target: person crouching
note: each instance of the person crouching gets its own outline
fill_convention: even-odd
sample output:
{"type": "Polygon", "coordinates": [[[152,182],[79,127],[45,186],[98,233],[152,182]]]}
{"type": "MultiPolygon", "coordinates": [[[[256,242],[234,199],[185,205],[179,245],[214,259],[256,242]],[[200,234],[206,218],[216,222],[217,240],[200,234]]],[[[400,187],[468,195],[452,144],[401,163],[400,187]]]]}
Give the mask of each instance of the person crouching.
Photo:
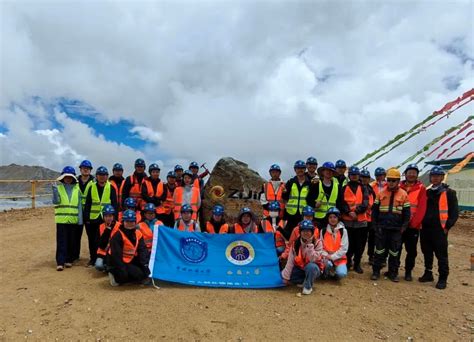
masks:
{"type": "Polygon", "coordinates": [[[106,268],[106,264],[105,264],[107,252],[109,248],[110,239],[118,230],[120,226],[120,222],[116,221],[115,220],[116,213],[115,209],[112,205],[108,204],[104,207],[102,213],[104,222],[100,225],[99,230],[99,234],[97,254],[97,258],[95,262],[95,266],[96,270],[103,272],[106,268]]]}
{"type": "Polygon", "coordinates": [[[320,234],[323,245],[323,250],[322,254],[325,266],[324,271],[324,276],[327,278],[332,278],[338,280],[347,276],[347,259],[346,255],[349,243],[348,240],[347,232],[342,222],[340,222],[340,212],[337,208],[333,207],[328,209],[326,216],[328,223],[326,227],[322,229],[320,234]]]}

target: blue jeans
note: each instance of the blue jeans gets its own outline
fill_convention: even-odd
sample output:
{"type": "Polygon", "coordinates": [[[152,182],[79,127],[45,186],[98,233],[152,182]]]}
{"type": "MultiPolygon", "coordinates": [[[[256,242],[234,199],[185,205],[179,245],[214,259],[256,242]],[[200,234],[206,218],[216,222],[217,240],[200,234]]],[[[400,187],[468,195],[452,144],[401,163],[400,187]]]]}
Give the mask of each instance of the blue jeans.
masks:
{"type": "Polygon", "coordinates": [[[303,270],[295,266],[292,271],[291,277],[289,282],[298,284],[303,283],[304,288],[311,289],[315,280],[321,274],[319,267],[314,263],[308,263],[303,270]]]}
{"type": "Polygon", "coordinates": [[[341,279],[347,276],[347,266],[346,264],[342,264],[337,266],[334,265],[332,261],[328,260],[327,260],[325,264],[324,275],[327,277],[334,277],[337,279],[341,279]]]}

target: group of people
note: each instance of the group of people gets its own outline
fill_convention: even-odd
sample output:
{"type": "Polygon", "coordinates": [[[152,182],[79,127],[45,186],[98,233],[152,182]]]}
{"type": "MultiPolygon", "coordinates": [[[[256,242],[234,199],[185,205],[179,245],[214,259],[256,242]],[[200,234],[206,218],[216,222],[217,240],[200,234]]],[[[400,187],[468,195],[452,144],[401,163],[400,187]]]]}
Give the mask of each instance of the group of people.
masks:
{"type": "Polygon", "coordinates": [[[180,164],[166,174],[166,183],[160,179],[160,166],[151,163],[147,173],[144,159],[136,159],[134,173],[124,179],[122,164],[114,164],[111,177],[106,167],[100,166],[92,177],[92,163],[86,159],[79,165],[80,175],[76,176],[75,169],[69,165],[65,167],[53,188],[57,234],[56,262],[58,272],[70,267],[79,259],[81,238],[84,225],[88,238],[90,259],[87,265],[108,273],[112,285],[134,282],[150,282],[148,265],[154,236],[161,224],[182,231],[195,231],[216,234],[274,233],[275,251],[280,260],[282,280],[286,283],[301,284],[303,294],[310,294],[317,278],[341,279],[347,275],[348,269],[363,274],[361,260],[366,247],[372,271],[371,280],[377,280],[388,259],[388,271],[383,275],[397,283],[403,244],[406,251],[404,280],[411,281],[420,237],[425,266],[425,273],[419,278],[419,282],[433,282],[433,254],[437,256],[439,277],[435,288],[446,289],[449,271],[447,243],[448,232],[454,225],[458,217],[457,193],[444,183],[445,171],[439,166],[435,166],[429,171],[431,185],[427,188],[418,180],[419,168],[413,164],[407,166],[402,175],[397,168],[384,169],[378,166],[373,182],[369,171],[355,166],[347,167],[345,161],[327,162],[318,167],[317,158],[311,157],[305,161],[299,160],[294,163],[295,175],[286,182],[282,182],[280,165],[272,164],[269,170],[270,179],[263,184],[260,199],[264,216],[260,218],[248,207],[242,207],[234,225],[227,222],[225,208],[219,204],[215,205],[207,222],[199,222],[203,180],[210,172],[206,169],[201,175],[199,163],[192,162],[186,171],[180,164]]]}

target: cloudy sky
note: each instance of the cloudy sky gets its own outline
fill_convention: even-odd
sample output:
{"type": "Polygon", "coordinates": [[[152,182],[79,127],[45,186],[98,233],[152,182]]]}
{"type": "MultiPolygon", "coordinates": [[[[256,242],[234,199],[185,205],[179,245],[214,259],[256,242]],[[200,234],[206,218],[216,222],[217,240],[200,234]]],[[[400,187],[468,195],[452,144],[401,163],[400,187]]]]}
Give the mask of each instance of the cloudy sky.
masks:
{"type": "MultiPolygon", "coordinates": [[[[176,163],[188,164],[192,159],[212,166],[220,157],[231,156],[244,161],[265,175],[270,163],[280,163],[288,176],[295,160],[314,155],[321,162],[343,158],[350,164],[412,126],[474,86],[474,1],[362,1],[176,1],[162,2],[140,1],[2,1],[1,5],[0,164],[15,163],[46,166],[58,170],[67,164],[77,165],[85,157],[96,166],[122,162],[129,171],[135,158],[144,157],[148,163],[157,161],[167,170],[176,163]]],[[[370,167],[396,165],[448,128],[463,121],[474,109],[471,103],[370,167]]],[[[473,147],[468,146],[453,156],[461,156],[473,147]]]]}

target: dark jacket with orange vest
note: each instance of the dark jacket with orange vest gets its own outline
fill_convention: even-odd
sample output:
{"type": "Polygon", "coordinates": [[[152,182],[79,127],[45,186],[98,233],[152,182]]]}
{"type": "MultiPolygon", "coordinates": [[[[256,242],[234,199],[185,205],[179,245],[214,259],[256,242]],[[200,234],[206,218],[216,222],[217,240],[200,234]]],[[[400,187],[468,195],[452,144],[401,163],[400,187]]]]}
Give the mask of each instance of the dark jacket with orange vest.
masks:
{"type": "Polygon", "coordinates": [[[427,190],[427,206],[426,213],[422,222],[423,230],[428,229],[443,229],[447,231],[453,227],[457,220],[459,215],[458,201],[455,190],[450,189],[447,184],[443,184],[435,189],[431,188],[427,190]]]}
{"type": "Polygon", "coordinates": [[[163,213],[162,203],[166,200],[167,194],[166,188],[163,182],[159,179],[146,178],[143,182],[141,193],[142,199],[143,199],[141,208],[143,209],[146,203],[152,203],[155,205],[157,214],[159,213],[163,213]]]}
{"type": "Polygon", "coordinates": [[[122,184],[120,191],[120,196],[122,200],[122,208],[125,208],[124,202],[127,198],[131,197],[136,199],[138,208],[141,208],[142,200],[142,194],[141,196],[142,186],[143,182],[146,177],[146,173],[138,173],[134,172],[132,175],[128,176],[122,184]]]}
{"type": "Polygon", "coordinates": [[[110,241],[110,248],[108,252],[108,260],[107,264],[109,268],[125,269],[126,264],[133,263],[141,268],[144,273],[148,275],[149,273],[148,265],[149,259],[149,253],[145,245],[142,234],[138,229],[126,229],[121,225],[110,241]]]}
{"type": "Polygon", "coordinates": [[[159,226],[164,224],[160,221],[156,219],[155,219],[151,221],[144,220],[138,224],[138,228],[142,234],[145,245],[148,251],[151,252],[153,242],[153,238],[154,234],[156,234],[158,227],[159,226]]]}
{"type": "Polygon", "coordinates": [[[404,231],[408,226],[410,219],[410,204],[407,193],[399,187],[393,191],[389,190],[388,187],[379,192],[372,208],[372,219],[376,227],[380,227],[384,229],[393,230],[400,230],[404,231]]]}
{"type": "Polygon", "coordinates": [[[228,224],[223,220],[219,221],[221,222],[216,222],[211,216],[211,220],[207,221],[205,229],[206,232],[212,234],[219,234],[221,230],[222,229],[226,231],[228,231],[228,224]]]}
{"type": "Polygon", "coordinates": [[[366,187],[362,186],[361,182],[353,181],[349,181],[342,189],[342,200],[340,209],[342,214],[342,219],[347,229],[348,228],[358,228],[367,226],[367,221],[366,212],[368,207],[369,201],[369,196],[366,187]],[[352,211],[358,216],[354,221],[349,215],[352,211]]]}
{"type": "Polygon", "coordinates": [[[269,213],[268,208],[268,204],[273,201],[278,201],[280,204],[280,217],[283,217],[285,207],[285,203],[283,202],[282,195],[285,188],[285,184],[282,180],[275,181],[269,180],[262,185],[262,194],[261,201],[263,209],[263,215],[268,217],[269,213]]]}
{"type": "Polygon", "coordinates": [[[367,185],[367,186],[364,185],[365,189],[366,188],[368,195],[368,205],[366,213],[367,222],[372,222],[372,208],[376,198],[376,194],[374,190],[371,185],[367,185]]]}
{"type": "Polygon", "coordinates": [[[98,247],[97,254],[100,257],[104,258],[107,254],[109,248],[110,238],[116,233],[120,226],[120,222],[116,221],[117,222],[111,222],[113,223],[109,226],[107,228],[105,223],[102,223],[99,228],[99,234],[100,234],[98,247]]]}
{"type": "Polygon", "coordinates": [[[118,209],[122,208],[121,207],[122,201],[120,190],[124,181],[125,181],[125,178],[123,177],[110,176],[108,180],[114,188],[116,192],[117,196],[118,209]]]}
{"type": "Polygon", "coordinates": [[[407,192],[410,203],[411,213],[409,226],[410,228],[421,229],[421,225],[426,212],[427,203],[426,190],[425,186],[418,180],[414,185],[410,186],[404,181],[400,182],[400,188],[404,189],[407,192]]]}

